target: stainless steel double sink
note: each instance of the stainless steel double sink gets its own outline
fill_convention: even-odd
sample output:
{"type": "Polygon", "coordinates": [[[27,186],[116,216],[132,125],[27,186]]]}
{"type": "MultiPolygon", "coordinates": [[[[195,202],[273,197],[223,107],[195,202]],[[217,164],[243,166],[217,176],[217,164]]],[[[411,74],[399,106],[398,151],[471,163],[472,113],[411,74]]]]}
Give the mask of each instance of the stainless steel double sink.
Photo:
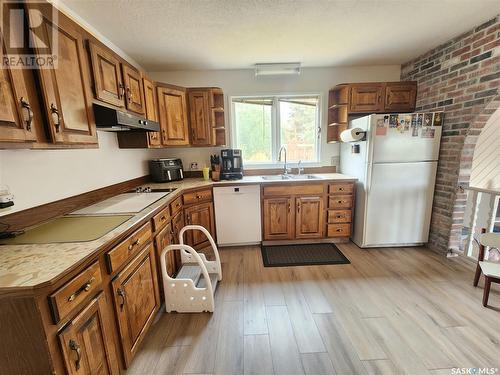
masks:
{"type": "Polygon", "coordinates": [[[281,175],[270,175],[260,176],[263,180],[268,181],[276,181],[281,180],[285,181],[296,180],[321,180],[322,178],[323,177],[317,175],[311,174],[296,174],[298,175],[290,174],[283,174],[281,175]]]}

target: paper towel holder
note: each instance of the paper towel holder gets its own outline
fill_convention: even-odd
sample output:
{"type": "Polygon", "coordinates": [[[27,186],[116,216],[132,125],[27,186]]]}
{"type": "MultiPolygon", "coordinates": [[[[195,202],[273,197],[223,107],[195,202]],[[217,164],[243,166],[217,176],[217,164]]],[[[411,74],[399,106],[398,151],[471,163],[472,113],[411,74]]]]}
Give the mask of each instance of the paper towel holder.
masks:
{"type": "Polygon", "coordinates": [[[367,137],[367,131],[360,131],[362,132],[358,132],[358,134],[362,134],[362,138],[357,142],[362,141],[366,141],[367,137]]]}
{"type": "Polygon", "coordinates": [[[361,135],[363,136],[359,139],[348,141],[343,141],[341,142],[347,143],[351,143],[365,141],[367,140],[367,131],[360,131],[356,132],[356,135],[361,135]]]}

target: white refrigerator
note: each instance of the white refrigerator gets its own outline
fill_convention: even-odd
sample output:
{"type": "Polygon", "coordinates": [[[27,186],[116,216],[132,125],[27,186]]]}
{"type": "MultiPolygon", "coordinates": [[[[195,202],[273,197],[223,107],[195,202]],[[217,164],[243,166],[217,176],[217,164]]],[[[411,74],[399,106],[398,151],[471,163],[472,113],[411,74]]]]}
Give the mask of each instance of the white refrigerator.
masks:
{"type": "Polygon", "coordinates": [[[362,141],[341,143],[340,168],[342,173],[358,178],[356,191],[354,227],[352,239],[361,248],[378,247],[412,246],[424,244],[428,241],[431,214],[443,118],[442,112],[420,114],[402,114],[370,115],[350,121],[349,128],[360,128],[367,133],[362,141]]]}

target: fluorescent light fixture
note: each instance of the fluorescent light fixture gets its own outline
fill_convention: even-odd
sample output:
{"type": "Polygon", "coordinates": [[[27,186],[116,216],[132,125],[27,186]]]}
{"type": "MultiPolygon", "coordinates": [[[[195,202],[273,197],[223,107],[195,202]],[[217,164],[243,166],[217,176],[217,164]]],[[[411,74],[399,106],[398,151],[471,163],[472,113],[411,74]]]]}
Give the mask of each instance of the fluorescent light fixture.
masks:
{"type": "Polygon", "coordinates": [[[300,69],[300,63],[269,63],[265,64],[255,64],[255,76],[276,75],[299,75],[301,70],[300,69]]]}

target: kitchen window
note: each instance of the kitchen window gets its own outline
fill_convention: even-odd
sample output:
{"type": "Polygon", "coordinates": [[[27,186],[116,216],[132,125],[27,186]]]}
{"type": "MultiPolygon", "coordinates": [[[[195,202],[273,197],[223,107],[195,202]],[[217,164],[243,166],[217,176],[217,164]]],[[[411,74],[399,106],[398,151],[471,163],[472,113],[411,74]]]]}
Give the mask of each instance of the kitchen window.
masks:
{"type": "Polygon", "coordinates": [[[287,148],[287,161],[294,162],[315,163],[319,162],[320,100],[320,95],[276,95],[278,96],[244,97],[232,97],[232,143],[234,148],[241,149],[245,165],[272,166],[279,164],[277,155],[282,145],[287,148]]]}

